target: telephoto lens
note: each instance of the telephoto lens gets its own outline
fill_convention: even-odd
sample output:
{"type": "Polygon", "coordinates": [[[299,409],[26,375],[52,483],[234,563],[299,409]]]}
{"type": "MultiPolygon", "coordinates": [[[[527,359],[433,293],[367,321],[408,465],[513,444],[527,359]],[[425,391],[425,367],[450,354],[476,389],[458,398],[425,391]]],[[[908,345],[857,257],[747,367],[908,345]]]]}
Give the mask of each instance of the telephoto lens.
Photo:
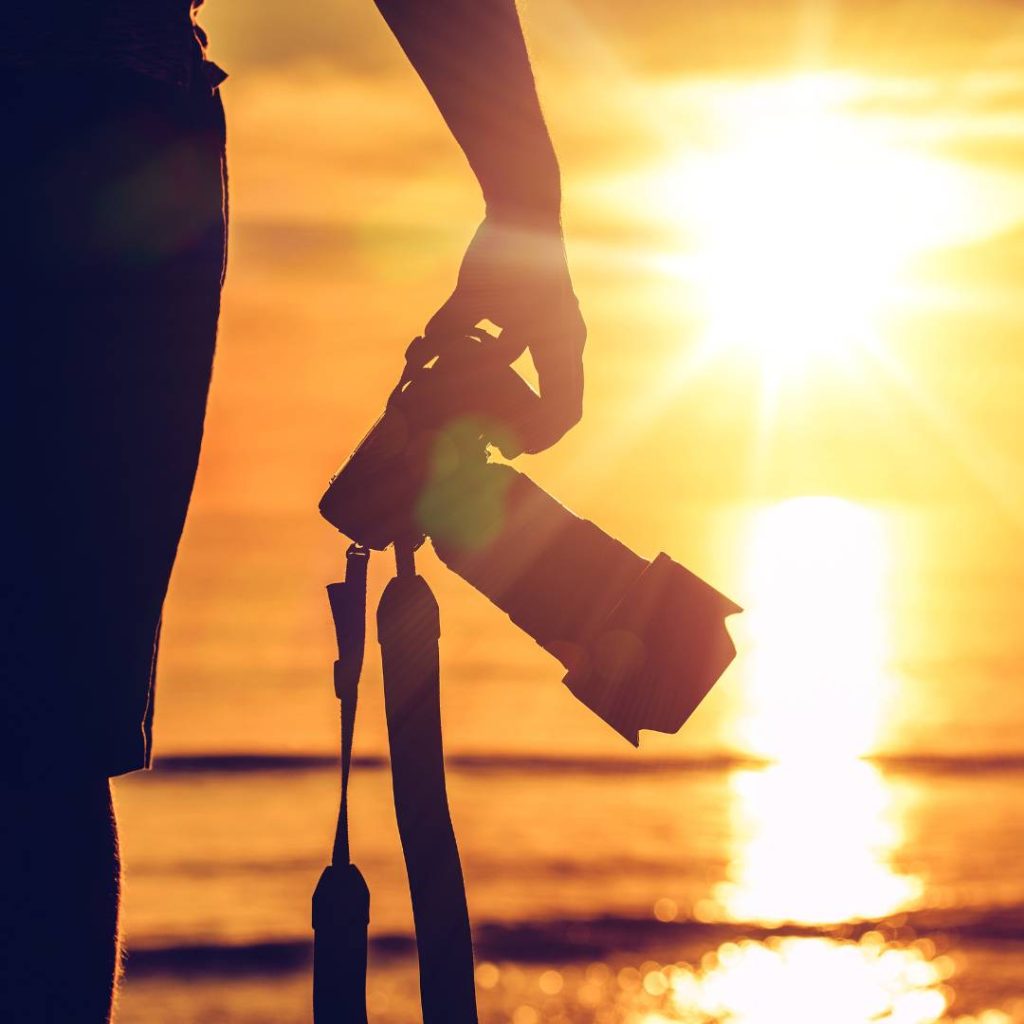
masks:
{"type": "Polygon", "coordinates": [[[576,516],[525,475],[506,465],[485,463],[463,473],[459,493],[482,492],[487,497],[471,502],[479,514],[491,517],[465,542],[443,530],[431,537],[441,561],[487,597],[566,668],[565,683],[573,694],[635,746],[642,728],[674,734],[681,727],[732,660],[736,652],[723,620],[741,608],[663,553],[649,563],[589,521],[576,516]]]}

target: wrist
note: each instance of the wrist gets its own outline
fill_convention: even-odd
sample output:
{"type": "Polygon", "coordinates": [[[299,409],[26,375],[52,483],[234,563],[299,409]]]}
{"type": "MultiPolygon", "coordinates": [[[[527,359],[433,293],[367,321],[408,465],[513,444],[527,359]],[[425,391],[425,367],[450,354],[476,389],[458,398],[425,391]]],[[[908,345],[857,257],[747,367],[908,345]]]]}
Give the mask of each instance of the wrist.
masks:
{"type": "Polygon", "coordinates": [[[561,232],[561,201],[560,196],[539,199],[535,197],[511,197],[505,196],[498,199],[485,198],[487,219],[496,224],[561,232]]]}
{"type": "Polygon", "coordinates": [[[522,167],[513,168],[514,174],[503,176],[505,180],[488,187],[484,182],[484,195],[487,217],[494,221],[528,226],[560,228],[562,199],[559,169],[552,156],[551,164],[542,169],[522,167]]]}

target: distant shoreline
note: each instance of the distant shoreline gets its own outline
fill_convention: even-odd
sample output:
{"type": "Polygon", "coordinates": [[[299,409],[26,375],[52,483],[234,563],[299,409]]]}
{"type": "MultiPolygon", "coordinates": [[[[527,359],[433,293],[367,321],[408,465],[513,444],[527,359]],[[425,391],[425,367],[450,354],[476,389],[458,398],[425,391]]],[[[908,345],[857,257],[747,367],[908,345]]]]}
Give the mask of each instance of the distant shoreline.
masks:
{"type": "MultiPolygon", "coordinates": [[[[763,769],[781,762],[733,753],[652,758],[614,758],[582,756],[558,757],[511,753],[490,754],[453,754],[446,757],[446,766],[453,772],[577,773],[592,774],[635,774],[763,769]]],[[[240,752],[157,756],[153,771],[159,775],[182,774],[241,774],[253,772],[293,772],[336,768],[339,760],[334,755],[261,752],[240,752]]],[[[968,774],[1024,772],[1024,753],[1016,753],[955,756],[922,753],[918,754],[875,755],[861,759],[889,773],[900,774],[968,774]]],[[[382,755],[356,755],[352,765],[365,769],[386,769],[390,759],[382,755]]]]}

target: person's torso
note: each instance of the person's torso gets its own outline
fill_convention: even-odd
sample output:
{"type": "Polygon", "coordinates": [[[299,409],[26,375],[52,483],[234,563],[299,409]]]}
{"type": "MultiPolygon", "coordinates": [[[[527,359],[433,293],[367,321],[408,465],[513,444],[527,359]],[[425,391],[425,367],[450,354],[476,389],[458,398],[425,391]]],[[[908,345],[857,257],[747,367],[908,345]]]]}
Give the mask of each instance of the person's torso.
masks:
{"type": "Polygon", "coordinates": [[[176,85],[188,86],[205,47],[205,36],[195,23],[195,12],[203,0],[30,0],[8,6],[4,16],[4,32],[0,44],[0,67],[38,70],[105,69],[129,70],[176,85]]]}

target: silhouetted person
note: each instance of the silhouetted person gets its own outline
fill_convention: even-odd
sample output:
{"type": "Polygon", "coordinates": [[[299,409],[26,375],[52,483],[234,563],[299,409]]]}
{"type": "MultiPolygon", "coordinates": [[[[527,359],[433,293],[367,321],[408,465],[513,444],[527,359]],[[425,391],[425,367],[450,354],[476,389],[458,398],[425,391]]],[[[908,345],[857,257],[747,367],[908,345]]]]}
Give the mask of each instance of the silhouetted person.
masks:
{"type": "MultiPolygon", "coordinates": [[[[223,76],[205,57],[189,0],[50,0],[8,7],[0,53],[5,158],[2,167],[2,325],[5,361],[2,408],[5,574],[2,619],[3,893],[0,1020],[98,1023],[108,1018],[116,970],[119,864],[108,778],[150,765],[154,665],[162,605],[188,503],[200,447],[223,275],[226,220],[223,117],[218,88],[223,76]]],[[[431,328],[464,330],[485,317],[504,328],[510,354],[528,342],[539,372],[543,413],[526,426],[523,446],[535,451],[555,442],[581,415],[583,328],[566,267],[559,223],[559,170],[539,108],[514,0],[379,0],[378,6],[433,96],[480,182],[488,214],[467,251],[456,289],[435,317],[431,328]]]]}

